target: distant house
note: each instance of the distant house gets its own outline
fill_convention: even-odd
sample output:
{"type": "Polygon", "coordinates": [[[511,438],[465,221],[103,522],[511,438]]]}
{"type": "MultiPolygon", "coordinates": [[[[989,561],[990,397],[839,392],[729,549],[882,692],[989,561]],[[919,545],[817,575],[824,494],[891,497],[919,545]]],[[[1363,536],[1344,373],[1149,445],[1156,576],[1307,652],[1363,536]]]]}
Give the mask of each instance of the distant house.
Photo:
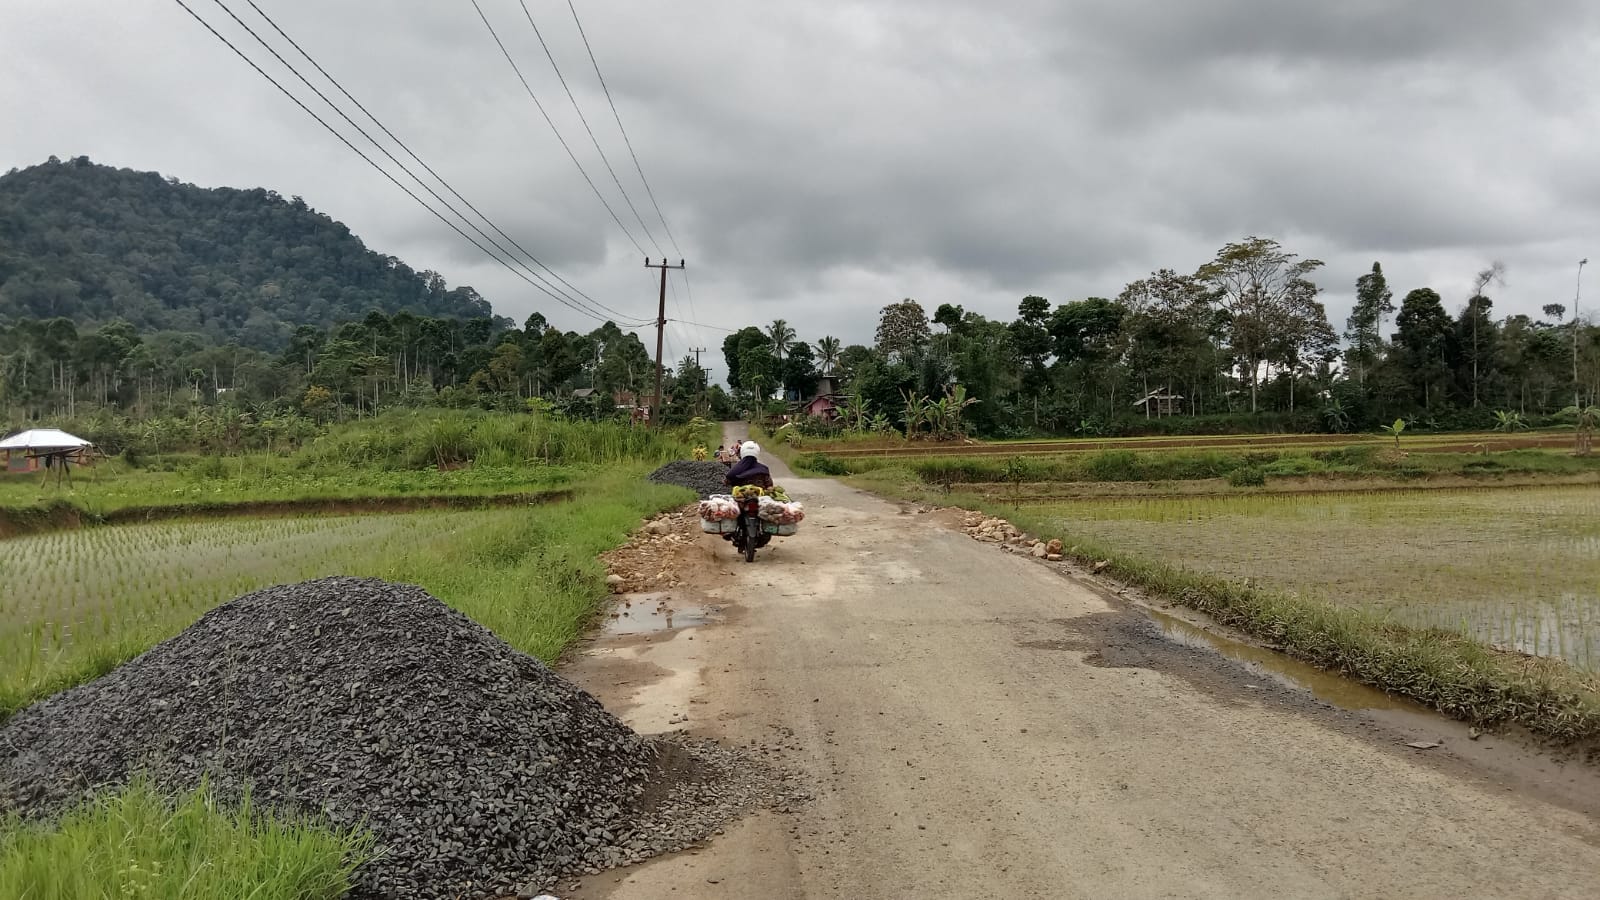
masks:
{"type": "Polygon", "coordinates": [[[839,378],[832,374],[826,374],[818,377],[816,393],[811,400],[798,405],[797,412],[810,417],[833,421],[839,417],[839,407],[844,397],[839,391],[839,378]]]}
{"type": "Polygon", "coordinates": [[[572,397],[575,399],[591,399],[596,393],[595,388],[582,388],[573,390],[572,397]]]}
{"type": "Polygon", "coordinates": [[[827,395],[819,394],[801,408],[803,414],[815,418],[821,418],[827,421],[832,421],[840,415],[837,402],[837,395],[827,395]]]}
{"type": "Polygon", "coordinates": [[[36,472],[59,461],[74,464],[83,464],[91,461],[91,442],[57,429],[32,429],[12,435],[0,441],[0,451],[6,454],[6,472],[17,473],[36,472]]]}
{"type": "Polygon", "coordinates": [[[1181,410],[1181,403],[1185,398],[1181,395],[1174,394],[1162,389],[1157,389],[1149,393],[1132,404],[1136,408],[1143,408],[1146,417],[1155,416],[1160,417],[1178,414],[1181,410]]]}

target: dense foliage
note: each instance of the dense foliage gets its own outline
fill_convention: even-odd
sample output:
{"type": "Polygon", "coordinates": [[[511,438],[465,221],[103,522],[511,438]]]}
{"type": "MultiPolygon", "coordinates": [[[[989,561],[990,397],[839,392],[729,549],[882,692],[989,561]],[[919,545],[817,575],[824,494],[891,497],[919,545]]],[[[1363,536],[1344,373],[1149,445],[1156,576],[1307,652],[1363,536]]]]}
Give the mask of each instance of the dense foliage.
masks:
{"type": "Polygon", "coordinates": [[[470,287],[449,288],[437,272],[416,272],[397,259],[371,251],[343,225],[309,208],[300,197],[286,199],[269,190],[205,189],[152,173],[102,166],[80,157],[12,171],[0,178],[0,320],[66,318],[84,327],[123,319],[141,332],[168,331],[196,334],[209,344],[233,340],[246,347],[279,350],[297,325],[328,326],[378,311],[464,319],[491,316],[490,305],[470,287]]]}
{"type": "Polygon", "coordinates": [[[1516,428],[1574,406],[1585,410],[1600,396],[1600,329],[1568,318],[1560,304],[1544,307],[1545,320],[1518,315],[1495,319],[1487,290],[1504,278],[1498,263],[1479,273],[1472,296],[1451,316],[1439,294],[1425,286],[1408,292],[1397,307],[1379,263],[1359,279],[1342,349],[1311,277],[1323,264],[1288,252],[1275,241],[1254,237],[1230,244],[1191,275],[1163,268],[1126,286],[1115,299],[1095,297],[1055,305],[1041,296],[1024,297],[1012,321],[994,320],[945,302],[929,314],[910,298],[882,308],[874,346],[844,346],[827,335],[815,341],[815,353],[796,353],[807,345],[778,339],[787,328],[746,328],[726,338],[723,349],[731,380],[749,406],[758,398],[810,399],[816,385],[833,394],[839,417],[831,424],[800,422],[803,430],[903,431],[937,438],[966,431],[992,436],[1371,430],[1400,418],[1427,428],[1516,428]]]}

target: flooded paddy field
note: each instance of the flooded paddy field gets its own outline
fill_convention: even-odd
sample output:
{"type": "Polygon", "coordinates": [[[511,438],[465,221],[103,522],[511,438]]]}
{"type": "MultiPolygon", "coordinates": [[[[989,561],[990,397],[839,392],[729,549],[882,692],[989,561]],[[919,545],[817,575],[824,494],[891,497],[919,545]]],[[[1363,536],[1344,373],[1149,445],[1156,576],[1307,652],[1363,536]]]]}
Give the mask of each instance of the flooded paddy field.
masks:
{"type": "Polygon", "coordinates": [[[37,694],[40,687],[88,668],[105,668],[157,641],[177,633],[218,603],[259,587],[336,574],[360,575],[415,581],[495,546],[495,537],[531,514],[524,509],[324,517],[182,521],[58,531],[0,541],[0,571],[8,588],[0,598],[0,685],[24,696],[37,694]]]}
{"type": "Polygon", "coordinates": [[[1444,628],[1525,653],[1562,658],[1589,672],[1600,670],[1600,491],[1588,486],[1433,490],[1400,490],[1275,496],[1266,495],[1088,499],[1051,504],[1047,513],[1064,533],[1118,552],[1141,556],[1193,572],[1246,581],[1255,586],[1372,610],[1405,624],[1444,628]]]}

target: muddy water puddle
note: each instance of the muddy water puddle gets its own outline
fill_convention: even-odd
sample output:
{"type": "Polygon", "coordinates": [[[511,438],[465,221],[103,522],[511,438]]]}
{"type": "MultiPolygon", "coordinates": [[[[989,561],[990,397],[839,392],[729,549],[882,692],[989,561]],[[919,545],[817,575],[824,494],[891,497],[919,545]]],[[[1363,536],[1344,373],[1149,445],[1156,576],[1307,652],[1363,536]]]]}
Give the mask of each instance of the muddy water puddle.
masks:
{"type": "Polygon", "coordinates": [[[1285,686],[1308,691],[1319,700],[1346,710],[1392,710],[1430,714],[1425,708],[1371,687],[1316,668],[1269,649],[1234,640],[1207,630],[1177,617],[1150,608],[1145,612],[1157,623],[1166,638],[1181,645],[1214,651],[1230,659],[1243,663],[1252,670],[1285,686]]]}
{"type": "Polygon", "coordinates": [[[623,636],[656,633],[711,624],[719,621],[718,608],[678,600],[668,592],[622,594],[601,629],[604,636],[623,636]]]}

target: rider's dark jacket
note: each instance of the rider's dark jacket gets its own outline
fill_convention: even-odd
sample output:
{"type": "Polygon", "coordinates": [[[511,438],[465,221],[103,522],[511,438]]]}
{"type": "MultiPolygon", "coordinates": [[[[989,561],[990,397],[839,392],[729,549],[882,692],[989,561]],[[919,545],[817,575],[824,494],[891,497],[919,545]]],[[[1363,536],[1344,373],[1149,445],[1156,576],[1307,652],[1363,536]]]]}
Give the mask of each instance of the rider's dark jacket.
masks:
{"type": "Polygon", "coordinates": [[[754,457],[744,457],[730,469],[725,478],[725,483],[730,486],[749,485],[756,485],[766,489],[772,488],[773,484],[769,469],[754,457]]]}

